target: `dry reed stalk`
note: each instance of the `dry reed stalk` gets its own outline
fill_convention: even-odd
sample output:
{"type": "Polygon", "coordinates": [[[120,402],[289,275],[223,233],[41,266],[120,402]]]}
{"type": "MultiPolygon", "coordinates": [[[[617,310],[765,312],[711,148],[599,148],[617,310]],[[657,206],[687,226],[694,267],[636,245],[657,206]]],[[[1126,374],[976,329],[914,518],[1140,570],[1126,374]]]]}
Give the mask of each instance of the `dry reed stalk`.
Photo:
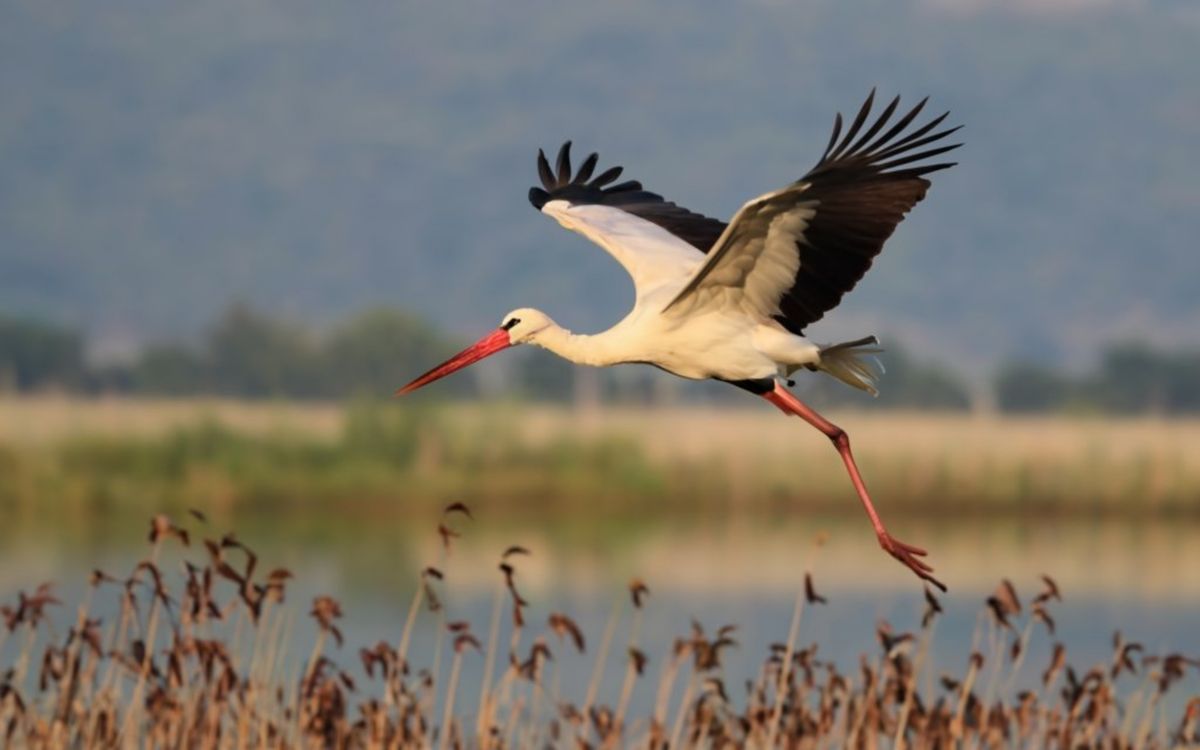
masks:
{"type": "Polygon", "coordinates": [[[637,650],[643,614],[639,596],[635,592],[634,597],[635,604],[629,642],[630,661],[627,667],[618,703],[618,707],[614,719],[614,736],[619,736],[622,731],[625,716],[632,693],[634,683],[641,671],[637,650]]]}
{"type": "Polygon", "coordinates": [[[408,648],[418,612],[423,602],[425,584],[424,573],[419,578],[408,612],[397,651],[400,664],[406,663],[408,648]]]}
{"type": "Polygon", "coordinates": [[[668,748],[674,748],[679,747],[679,739],[683,729],[685,718],[691,714],[691,702],[699,676],[694,670],[689,677],[688,683],[680,702],[672,728],[668,748]]]}
{"type": "MultiPolygon", "coordinates": [[[[762,710],[766,708],[765,698],[767,685],[770,678],[770,667],[772,662],[768,658],[759,668],[757,677],[752,686],[750,694],[747,700],[747,715],[756,716],[762,710]]],[[[751,725],[749,740],[751,745],[757,747],[758,738],[763,734],[763,728],[758,721],[751,725]]]]}
{"type": "MultiPolygon", "coordinates": [[[[602,681],[607,654],[618,623],[621,607],[621,598],[617,597],[614,602],[601,639],[585,699],[580,712],[586,719],[594,703],[602,681]]],[[[583,737],[586,737],[588,724],[584,723],[583,737]]]]}
{"type": "Polygon", "coordinates": [[[67,669],[66,674],[66,682],[60,689],[60,698],[55,713],[55,726],[64,725],[67,720],[71,702],[79,683],[79,673],[82,667],[75,663],[80,657],[84,641],[82,634],[86,626],[95,590],[95,586],[88,586],[84,601],[78,609],[75,629],[76,637],[68,648],[66,658],[67,669]]]}
{"type": "Polygon", "coordinates": [[[1125,710],[1125,718],[1122,723],[1120,733],[1121,737],[1128,737],[1133,729],[1133,724],[1139,713],[1142,701],[1145,700],[1147,692],[1151,689],[1153,678],[1150,670],[1145,670],[1141,683],[1131,696],[1125,710]]]}
{"type": "Polygon", "coordinates": [[[964,728],[964,718],[969,696],[983,661],[981,656],[976,652],[970,657],[968,672],[961,686],[961,693],[951,725],[951,736],[956,741],[962,739],[964,728]]]}
{"type": "MultiPolygon", "coordinates": [[[[1139,725],[1134,738],[1131,745],[1138,748],[1147,747],[1147,738],[1150,733],[1154,719],[1159,707],[1161,693],[1157,691],[1151,693],[1150,698],[1145,707],[1142,720],[1139,725]]],[[[1072,720],[1076,713],[1072,711],[1072,720]]]]}
{"type": "Polygon", "coordinates": [[[906,684],[905,699],[898,718],[893,740],[893,750],[906,750],[906,730],[909,716],[914,700],[918,676],[922,671],[936,625],[936,619],[931,619],[922,630],[922,636],[909,678],[906,684]]]}
{"type": "Polygon", "coordinates": [[[461,667],[461,651],[456,650],[455,654],[452,660],[450,673],[448,679],[439,743],[439,748],[443,750],[447,749],[452,729],[454,701],[461,667]]]}
{"type": "Polygon", "coordinates": [[[653,719],[655,726],[664,728],[669,705],[670,695],[678,672],[687,658],[688,650],[684,647],[675,649],[670,660],[664,660],[657,691],[653,719]]]}
{"type": "MultiPolygon", "coordinates": [[[[1070,709],[1062,727],[1061,734],[1061,739],[1064,746],[1069,744],[1074,745],[1071,741],[1076,728],[1076,724],[1081,710],[1083,710],[1085,701],[1083,695],[1081,694],[1074,697],[1074,701],[1069,707],[1070,709]]],[[[1145,747],[1144,743],[1135,743],[1135,747],[1145,747]]]]}
{"type": "Polygon", "coordinates": [[[552,712],[556,711],[561,702],[560,668],[557,659],[552,665],[550,698],[551,700],[552,712]]]}
{"type": "MultiPolygon", "coordinates": [[[[806,573],[805,585],[797,591],[783,662],[775,688],[775,705],[771,715],[767,739],[767,747],[774,747],[783,706],[784,687],[790,685],[791,665],[795,650],[804,603],[811,595],[811,580],[810,573],[806,573]]],[[[810,550],[807,563],[804,569],[811,572],[814,566],[817,554],[824,543],[824,535],[819,533],[810,550]]]]}
{"type": "Polygon", "coordinates": [[[882,672],[884,656],[880,656],[876,661],[868,677],[864,682],[863,687],[856,703],[856,711],[848,733],[847,746],[857,746],[858,740],[867,716],[871,701],[877,688],[877,683],[882,672]]]}
{"type": "Polygon", "coordinates": [[[1018,641],[1019,651],[1010,668],[1009,676],[1000,691],[1002,695],[1011,695],[1014,689],[1025,660],[1035,621],[1030,617],[1023,628],[1018,641]]]}
{"type": "Polygon", "coordinates": [[[294,716],[291,722],[280,722],[281,731],[291,732],[297,738],[302,736],[299,719],[300,715],[302,688],[298,664],[290,670],[290,678],[283,683],[288,686],[285,704],[290,707],[294,716]]]}
{"type": "Polygon", "coordinates": [[[780,721],[782,713],[786,686],[790,685],[790,669],[805,601],[804,590],[797,592],[783,660],[775,686],[774,706],[771,714],[767,738],[767,747],[774,747],[780,721]]]}
{"type": "Polygon", "coordinates": [[[19,691],[23,693],[25,689],[25,681],[29,665],[38,637],[37,627],[32,623],[27,623],[26,628],[26,633],[24,645],[19,653],[17,662],[15,667],[13,681],[19,691]]]}
{"type": "Polygon", "coordinates": [[[436,613],[437,625],[437,632],[435,638],[434,659],[430,672],[430,679],[433,689],[427,695],[430,701],[427,711],[432,712],[436,705],[436,692],[439,684],[442,655],[445,640],[444,635],[447,625],[443,607],[436,613]]]}
{"type": "MultiPolygon", "coordinates": [[[[981,727],[988,727],[988,721],[998,685],[1000,680],[1003,662],[1004,645],[1003,630],[994,622],[989,622],[990,629],[989,638],[991,647],[989,656],[987,684],[984,691],[984,698],[982,702],[982,714],[979,722],[981,727]]],[[[981,740],[982,732],[981,736],[971,743],[970,747],[974,747],[981,740]]]]}
{"type": "Polygon", "coordinates": [[[539,682],[539,675],[535,673],[534,677],[530,682],[528,692],[531,697],[531,702],[530,710],[521,735],[522,739],[519,747],[536,747],[541,715],[543,691],[539,682]]]}
{"type": "MultiPolygon", "coordinates": [[[[146,637],[143,639],[144,651],[142,663],[129,705],[122,723],[121,736],[128,736],[129,731],[136,716],[140,717],[142,709],[141,704],[141,697],[152,661],[155,645],[159,608],[159,598],[157,590],[151,595],[151,609],[146,637]]],[[[154,540],[150,558],[151,569],[157,565],[163,537],[159,536],[154,540]]]]}
{"type": "Polygon", "coordinates": [[[14,692],[4,695],[0,700],[0,727],[16,726],[17,729],[23,729],[23,727],[16,724],[17,720],[26,718],[19,714],[16,716],[10,716],[10,714],[17,713],[19,710],[16,704],[18,695],[14,692]]]}
{"type": "Polygon", "coordinates": [[[318,663],[321,658],[327,634],[325,628],[319,628],[312,650],[307,661],[303,676],[299,684],[299,692],[296,714],[297,729],[301,731],[309,710],[312,687],[311,683],[318,663]]]}
{"type": "Polygon", "coordinates": [[[494,656],[498,644],[500,623],[503,600],[506,588],[502,581],[497,586],[494,596],[487,645],[484,655],[485,659],[483,677],[481,682],[476,731],[478,741],[485,750],[489,747],[487,729],[492,720],[491,711],[492,707],[489,702],[489,693],[493,674],[494,656]]]}
{"type": "Polygon", "coordinates": [[[275,619],[270,620],[264,604],[263,613],[263,618],[259,620],[259,629],[265,632],[265,649],[254,654],[254,660],[258,668],[251,671],[258,674],[259,682],[269,685],[275,682],[275,666],[278,658],[287,648],[287,637],[283,633],[284,628],[290,631],[288,612],[281,607],[274,607],[275,619]]]}
{"type": "MultiPolygon", "coordinates": [[[[251,711],[248,706],[244,706],[237,712],[236,729],[236,746],[237,750],[245,750],[248,746],[251,711]]],[[[253,689],[250,688],[249,704],[253,705],[253,689]]]]}
{"type": "Polygon", "coordinates": [[[605,742],[605,747],[613,747],[623,733],[623,720],[637,675],[636,668],[632,662],[627,667],[623,681],[616,714],[614,720],[614,728],[609,740],[605,742]]]}
{"type": "MultiPolygon", "coordinates": [[[[545,661],[554,659],[542,636],[535,639],[530,658],[531,662],[528,678],[528,686],[527,693],[531,696],[530,709],[524,730],[521,734],[523,739],[519,747],[537,747],[541,729],[542,704],[546,697],[546,690],[543,684],[543,676],[545,661]]],[[[551,706],[553,711],[556,704],[552,702],[551,706]]]]}
{"type": "Polygon", "coordinates": [[[524,697],[518,695],[510,706],[503,733],[505,739],[503,747],[518,747],[514,743],[514,739],[518,720],[524,705],[524,697]]]}
{"type": "MultiPolygon", "coordinates": [[[[440,673],[443,656],[443,647],[447,630],[446,601],[439,601],[435,613],[436,629],[433,664],[430,671],[431,675],[430,680],[432,688],[427,694],[430,704],[427,710],[433,715],[436,705],[436,696],[440,680],[440,673]]],[[[448,545],[444,544],[440,550],[437,566],[437,570],[441,571],[446,569],[448,554],[448,545]]],[[[429,606],[433,607],[432,600],[429,606]]]]}
{"type": "Polygon", "coordinates": [[[259,682],[265,679],[261,673],[263,659],[260,658],[264,640],[269,629],[269,623],[272,610],[270,599],[265,599],[262,603],[258,621],[254,624],[249,659],[249,671],[252,682],[259,682]]]}
{"type": "MultiPolygon", "coordinates": [[[[498,705],[510,705],[512,685],[514,684],[516,677],[516,670],[510,667],[506,672],[499,689],[500,697],[498,705]]],[[[523,632],[522,622],[518,619],[514,624],[510,637],[510,646],[509,653],[514,655],[518,652],[523,632]]],[[[491,710],[495,710],[495,705],[491,705],[491,710]]],[[[520,606],[514,603],[514,607],[520,606]]]]}
{"type": "Polygon", "coordinates": [[[455,638],[453,646],[454,653],[447,685],[439,743],[440,750],[445,750],[454,728],[453,717],[453,709],[460,672],[463,651],[469,646],[479,649],[478,641],[463,628],[455,638]]]}

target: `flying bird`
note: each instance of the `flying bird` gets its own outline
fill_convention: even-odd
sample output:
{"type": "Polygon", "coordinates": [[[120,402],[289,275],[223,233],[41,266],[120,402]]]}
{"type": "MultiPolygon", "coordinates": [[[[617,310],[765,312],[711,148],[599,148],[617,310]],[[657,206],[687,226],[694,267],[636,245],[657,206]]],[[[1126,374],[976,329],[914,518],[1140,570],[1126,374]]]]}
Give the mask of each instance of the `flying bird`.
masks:
{"type": "Polygon", "coordinates": [[[825,373],[853,387],[875,394],[878,374],[872,355],[881,351],[874,336],[828,345],[816,344],[804,335],[807,327],[824,317],[861,279],[907,212],[927,194],[929,174],[954,165],[932,160],[962,144],[944,142],[958,127],[940,128],[948,112],[915,126],[927,98],[897,118],[898,96],[873,118],[873,90],[847,129],[839,112],[826,148],[816,165],[797,181],[746,202],[728,223],[687,210],[632,181],[617,182],[623,168],[614,166],[596,175],[599,155],[592,153],[573,171],[568,140],[560,149],[553,169],[541,149],[536,160],[541,186],[529,189],[531,205],[566,228],[584,235],[610,253],[632,277],[637,301],[627,316],[611,328],[595,335],[574,335],[537,309],[519,308],[504,316],[498,329],[398,390],[397,395],[408,393],[518,343],[538,345],[578,365],[603,366],[632,363],[650,364],[686,379],[719,379],[765,399],[787,414],[799,416],[826,435],[837,449],[883,549],[923,579],[944,589],[925,560],[926,550],[893,538],[878,516],[852,454],[848,434],[789,392],[790,377],[800,369],[825,373]]]}

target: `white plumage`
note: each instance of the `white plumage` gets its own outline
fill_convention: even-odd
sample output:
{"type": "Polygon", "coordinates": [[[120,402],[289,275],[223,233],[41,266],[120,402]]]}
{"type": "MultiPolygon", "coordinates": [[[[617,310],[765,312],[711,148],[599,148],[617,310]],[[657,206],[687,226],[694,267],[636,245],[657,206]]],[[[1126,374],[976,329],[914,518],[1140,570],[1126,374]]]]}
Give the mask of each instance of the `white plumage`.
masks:
{"type": "Polygon", "coordinates": [[[689,379],[719,379],[761,396],[785,412],[800,416],[826,434],[838,449],[883,548],[925,580],[939,585],[919,548],[899,542],[887,532],[873,507],[844,433],[785,389],[786,379],[801,367],[825,372],[850,385],[874,393],[876,373],[868,356],[878,352],[875,337],[822,347],[805,338],[804,329],[824,315],[858,282],[905,214],[924,197],[929,185],[926,175],[953,165],[925,161],[959,145],[934,145],[958,128],[936,131],[946,114],[910,130],[925,101],[894,121],[898,97],[867,127],[875,95],[873,91],[843,136],[840,114],[821,160],[798,181],[747,202],[727,224],[686,210],[631,181],[613,184],[623,170],[615,166],[592,179],[599,157],[591,153],[576,173],[571,170],[569,141],[560,149],[554,170],[540,151],[537,164],[542,186],[530,189],[529,199],[541,212],[607,250],[627,271],[635,284],[636,301],[631,313],[611,328],[595,335],[577,335],[561,327],[542,311],[524,307],[506,315],[499,330],[399,390],[405,394],[514,344],[539,345],[574,363],[597,366],[644,362],[689,379]]]}
{"type": "MultiPolygon", "coordinates": [[[[739,381],[784,376],[799,367],[820,362],[819,349],[802,337],[790,333],[770,317],[784,288],[792,281],[798,261],[794,248],[795,234],[774,229],[766,236],[742,244],[743,252],[727,255],[680,304],[676,299],[699,271],[705,270],[705,255],[655,224],[609,206],[575,205],[556,199],[545,204],[541,210],[567,228],[579,232],[611,253],[635,281],[636,299],[634,309],[616,325],[599,335],[570,335],[544,314],[526,309],[513,311],[504,320],[520,320],[509,333],[515,343],[534,343],[576,363],[602,366],[634,362],[651,363],[683,378],[739,381]]],[[[802,212],[779,218],[781,225],[803,225],[802,212]]]]}

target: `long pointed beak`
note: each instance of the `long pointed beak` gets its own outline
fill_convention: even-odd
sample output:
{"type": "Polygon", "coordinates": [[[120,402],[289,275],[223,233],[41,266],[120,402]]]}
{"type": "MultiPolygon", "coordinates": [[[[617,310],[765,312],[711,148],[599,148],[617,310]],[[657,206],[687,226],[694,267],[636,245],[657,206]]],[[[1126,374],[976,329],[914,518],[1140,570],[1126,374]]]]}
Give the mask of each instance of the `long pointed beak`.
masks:
{"type": "Polygon", "coordinates": [[[405,395],[507,348],[512,345],[509,332],[502,328],[489,334],[474,344],[455,355],[445,362],[430,370],[396,391],[395,396],[405,395]]]}

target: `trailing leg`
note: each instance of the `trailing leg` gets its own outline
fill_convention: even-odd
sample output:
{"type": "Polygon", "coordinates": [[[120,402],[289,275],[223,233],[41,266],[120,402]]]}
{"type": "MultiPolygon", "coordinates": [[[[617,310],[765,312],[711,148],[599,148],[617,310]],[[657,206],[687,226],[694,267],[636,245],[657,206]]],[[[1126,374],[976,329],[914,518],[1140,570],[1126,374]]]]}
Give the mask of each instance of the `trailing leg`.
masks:
{"type": "Polygon", "coordinates": [[[853,485],[872,524],[882,548],[913,571],[917,576],[945,591],[946,587],[932,575],[933,568],[920,558],[928,554],[924,549],[901,542],[890,535],[876,512],[851,451],[849,437],[844,431],[798,399],[777,382],[773,390],[760,394],[786,414],[799,416],[827,436],[839,452],[853,485]]]}

